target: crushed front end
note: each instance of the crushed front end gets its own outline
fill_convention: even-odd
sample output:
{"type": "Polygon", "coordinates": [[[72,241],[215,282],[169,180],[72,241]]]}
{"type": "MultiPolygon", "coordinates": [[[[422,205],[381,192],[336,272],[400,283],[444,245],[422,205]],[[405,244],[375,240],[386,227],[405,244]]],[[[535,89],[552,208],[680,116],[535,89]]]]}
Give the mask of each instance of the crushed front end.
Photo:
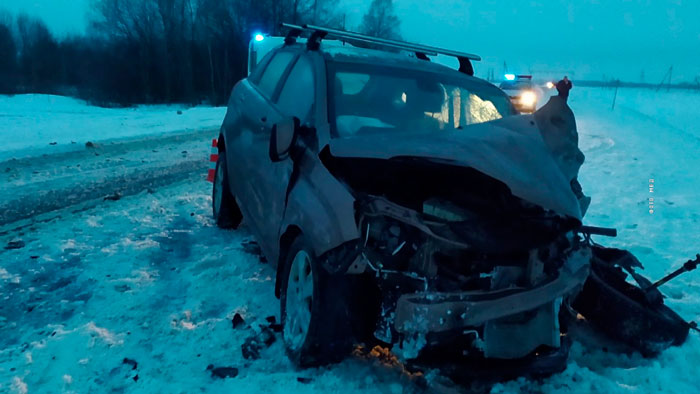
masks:
{"type": "MultiPolygon", "coordinates": [[[[446,345],[453,353],[459,346],[461,355],[503,359],[523,358],[541,348],[557,349],[562,345],[558,316],[562,301],[580,289],[589,274],[590,249],[565,233],[539,245],[526,246],[528,240],[503,239],[500,246],[481,233],[486,225],[469,219],[469,212],[442,200],[426,200],[421,213],[379,197],[369,196],[360,203],[358,222],[363,236],[362,252],[352,269],[367,269],[373,272],[382,295],[381,306],[375,336],[386,343],[398,343],[407,358],[414,358],[446,345]]],[[[522,235],[532,241],[543,237],[522,235]]]]}
{"type": "Polygon", "coordinates": [[[579,220],[561,216],[514,196],[504,184],[473,169],[434,161],[410,158],[394,160],[345,159],[326,156],[325,165],[356,193],[356,222],[361,235],[354,260],[347,267],[347,273],[369,276],[379,298],[374,317],[374,337],[389,345],[406,360],[450,361],[453,366],[455,360],[528,360],[528,365],[536,365],[536,357],[557,355],[557,364],[541,373],[552,373],[563,369],[568,351],[559,322],[559,309],[581,289],[588,276],[591,253],[588,243],[580,241],[574,231],[580,224],[579,220]],[[371,168],[375,170],[372,177],[361,175],[371,168]]]}

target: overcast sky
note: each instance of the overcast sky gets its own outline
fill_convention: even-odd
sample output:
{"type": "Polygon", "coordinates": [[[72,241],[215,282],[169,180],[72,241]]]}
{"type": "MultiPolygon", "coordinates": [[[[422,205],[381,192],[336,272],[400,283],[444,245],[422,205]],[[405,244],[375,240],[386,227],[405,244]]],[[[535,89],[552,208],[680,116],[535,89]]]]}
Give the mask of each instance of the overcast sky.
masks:
{"type": "MultiPolygon", "coordinates": [[[[673,81],[693,81],[700,73],[700,0],[481,0],[477,1],[455,0],[394,0],[396,11],[402,21],[401,32],[406,39],[480,54],[485,61],[475,64],[478,74],[485,75],[490,67],[500,76],[505,61],[510,71],[551,76],[566,74],[575,79],[600,79],[612,76],[631,81],[639,80],[643,70],[646,82],[660,82],[669,67],[673,66],[673,81]]],[[[86,16],[90,0],[2,0],[0,8],[4,7],[14,14],[21,11],[41,17],[59,35],[84,32],[87,22],[86,16]]],[[[341,6],[347,13],[347,27],[358,25],[371,0],[340,0],[341,6]]]]}

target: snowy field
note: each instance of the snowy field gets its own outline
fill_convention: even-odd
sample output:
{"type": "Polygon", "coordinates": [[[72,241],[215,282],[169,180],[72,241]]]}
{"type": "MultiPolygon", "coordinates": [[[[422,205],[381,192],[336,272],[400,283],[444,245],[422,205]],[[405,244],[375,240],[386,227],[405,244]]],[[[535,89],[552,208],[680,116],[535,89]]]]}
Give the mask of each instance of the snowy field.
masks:
{"type": "MultiPolygon", "coordinates": [[[[399,373],[355,357],[332,367],[297,371],[285,357],[279,333],[270,347],[262,346],[258,359],[244,359],[241,346],[270,324],[266,318],[279,315],[279,302],[274,296],[274,269],[262,260],[247,230],[223,231],[216,228],[211,218],[210,187],[201,171],[171,185],[112,201],[79,205],[37,217],[35,223],[0,232],[0,247],[20,240],[25,246],[0,252],[0,392],[23,393],[58,392],[189,393],[200,392],[263,393],[315,392],[332,393],[414,393],[419,389],[399,373]],[[226,379],[213,378],[208,366],[238,368],[238,376],[226,379]],[[238,312],[246,322],[234,329],[231,320],[238,312]]],[[[579,176],[585,192],[594,198],[586,218],[587,224],[619,228],[618,238],[596,238],[597,242],[631,249],[645,265],[647,275],[657,279],[700,251],[700,114],[699,93],[620,89],[615,109],[611,110],[613,90],[575,87],[569,102],[577,117],[581,147],[587,158],[579,176]],[[654,197],[654,213],[649,213],[649,197],[654,197]],[[654,194],[649,194],[649,179],[654,179],[654,194]]],[[[592,392],[617,393],[700,393],[695,373],[700,360],[700,340],[692,331],[687,342],[651,360],[635,355],[615,355],[574,342],[566,371],[541,381],[517,380],[493,386],[492,393],[569,393],[592,392]]],[[[673,281],[663,288],[668,304],[688,320],[700,320],[700,273],[692,272],[673,281]]]]}
{"type": "Polygon", "coordinates": [[[226,107],[188,107],[174,105],[142,106],[130,108],[102,108],[87,105],[84,101],[62,96],[31,94],[10,96],[0,95],[0,161],[16,158],[84,149],[85,142],[102,142],[118,140],[138,136],[147,136],[205,128],[220,127],[226,107]]]}

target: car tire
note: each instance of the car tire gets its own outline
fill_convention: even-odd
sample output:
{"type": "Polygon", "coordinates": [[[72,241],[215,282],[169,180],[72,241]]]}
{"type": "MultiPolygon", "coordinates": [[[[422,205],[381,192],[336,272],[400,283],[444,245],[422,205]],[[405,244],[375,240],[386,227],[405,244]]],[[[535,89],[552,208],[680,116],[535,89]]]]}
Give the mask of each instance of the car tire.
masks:
{"type": "Polygon", "coordinates": [[[213,216],[218,227],[223,228],[237,228],[240,224],[242,220],[242,215],[233,195],[231,194],[228,179],[226,163],[226,154],[222,151],[219,155],[216,165],[212,191],[212,208],[213,216]]]}
{"type": "Polygon", "coordinates": [[[323,268],[302,236],[298,236],[291,245],[286,256],[280,299],[281,319],[285,349],[289,358],[296,366],[304,368],[318,366],[338,362],[350,353],[353,344],[352,323],[349,302],[350,279],[343,275],[331,275],[323,268]]]}

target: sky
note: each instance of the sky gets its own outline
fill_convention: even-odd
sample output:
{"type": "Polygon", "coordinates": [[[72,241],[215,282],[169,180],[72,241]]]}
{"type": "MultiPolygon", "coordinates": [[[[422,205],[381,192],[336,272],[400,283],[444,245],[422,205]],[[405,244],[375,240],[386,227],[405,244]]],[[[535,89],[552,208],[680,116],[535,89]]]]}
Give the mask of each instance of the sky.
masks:
{"type": "MultiPolygon", "coordinates": [[[[497,76],[505,72],[528,73],[545,78],[567,75],[573,79],[599,79],[618,78],[628,81],[641,81],[656,83],[662,80],[672,65],[674,82],[691,81],[700,76],[700,23],[696,22],[700,14],[700,0],[475,0],[394,0],[396,12],[402,22],[401,33],[406,40],[479,54],[485,59],[475,65],[477,75],[485,76],[491,68],[497,76]]],[[[0,0],[0,8],[8,9],[12,13],[25,12],[43,19],[58,36],[85,31],[90,0],[0,0]]],[[[349,29],[359,24],[371,0],[340,0],[338,10],[346,13],[349,29]]]]}

